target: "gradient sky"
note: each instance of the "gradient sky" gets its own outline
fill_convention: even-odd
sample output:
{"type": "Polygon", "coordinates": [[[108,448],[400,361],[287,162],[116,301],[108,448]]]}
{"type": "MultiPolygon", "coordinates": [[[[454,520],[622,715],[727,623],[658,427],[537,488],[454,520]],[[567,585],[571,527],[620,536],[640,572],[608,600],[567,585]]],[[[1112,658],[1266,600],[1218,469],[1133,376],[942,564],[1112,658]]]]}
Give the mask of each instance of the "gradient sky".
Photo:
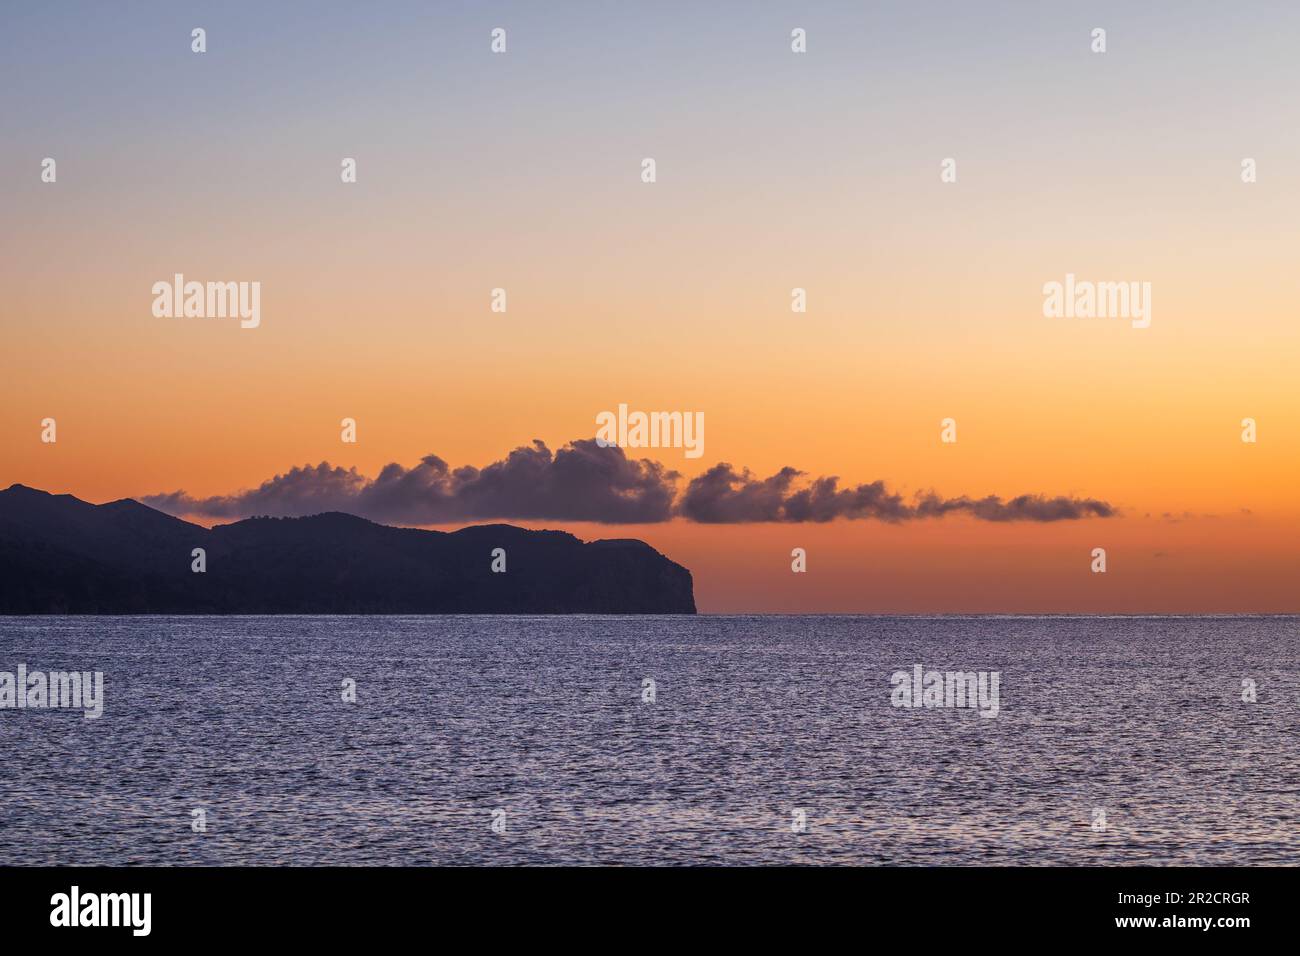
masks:
{"type": "Polygon", "coordinates": [[[540,521],[588,537],[640,536],[693,570],[703,611],[1300,611],[1300,572],[1300,268],[1300,131],[1293,122],[1300,9],[1291,4],[474,3],[438,4],[53,4],[0,10],[0,448],[0,478],[96,501],[183,489],[196,496],[236,492],[295,466],[327,460],[368,474],[433,452],[454,465],[483,465],[538,437],[553,448],[594,434],[596,413],[611,408],[702,410],[707,418],[705,456],[691,461],[673,449],[641,451],[690,477],[723,460],[766,476],[787,465],[852,484],[883,479],[902,493],[1100,497],[1123,510],[1119,518],[993,525],[968,518],[882,523],[609,526],[540,521]],[[262,325],[154,318],[150,286],[179,272],[190,278],[262,282],[262,325]],[[1043,318],[1042,285],[1065,276],[1152,283],[1153,324],[1043,318]],[[1089,573],[1091,548],[1108,548],[1108,574],[1089,573]],[[358,419],[360,443],[339,442],[342,417],[358,419]],[[790,573],[790,548],[808,549],[809,573],[790,573]],[[509,313],[489,312],[489,291],[508,288],[509,313]],[[358,159],[358,184],[339,183],[342,157],[358,159]],[[508,29],[509,53],[488,52],[494,26],[508,29]],[[58,419],[58,444],[40,443],[40,420],[58,419]],[[793,286],[808,289],[808,313],[789,312],[793,286]],[[959,442],[939,442],[941,418],[958,420],[959,442]],[[789,31],[808,30],[808,54],[790,53],[789,31]],[[643,156],[657,159],[658,183],[638,181],[643,156]],[[1258,444],[1240,442],[1241,418],[1258,420],[1258,444]],[[939,182],[940,160],[957,159],[958,183],[939,182]],[[1108,53],[1089,51],[1092,28],[1108,29],[1108,53]],[[190,53],[192,27],[207,29],[208,53],[190,53]],[[1240,182],[1242,157],[1258,160],[1259,182],[1240,182]],[[58,183],[39,181],[44,156],[58,160],[58,183]]]}

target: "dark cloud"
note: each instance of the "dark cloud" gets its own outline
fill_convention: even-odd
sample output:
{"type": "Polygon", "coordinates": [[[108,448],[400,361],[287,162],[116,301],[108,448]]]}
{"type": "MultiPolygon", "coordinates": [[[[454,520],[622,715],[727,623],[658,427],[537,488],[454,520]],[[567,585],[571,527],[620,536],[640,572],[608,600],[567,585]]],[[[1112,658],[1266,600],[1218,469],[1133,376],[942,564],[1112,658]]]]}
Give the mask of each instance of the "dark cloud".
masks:
{"type": "Polygon", "coordinates": [[[1045,522],[1115,515],[1113,506],[1097,499],[1024,495],[1006,500],[996,496],[945,498],[928,491],[908,501],[879,481],[842,489],[836,476],[805,480],[803,473],[789,466],[764,479],[723,462],[691,480],[678,496],[679,474],[650,459],[629,459],[619,446],[601,446],[593,439],[581,439],[552,452],[541,441],[513,450],[506,458],[479,469],[468,465],[454,469],[432,454],[411,468],[389,463],[374,479],[326,462],[291,469],[264,482],[258,488],[231,495],[196,499],[183,492],[146,496],[143,502],[172,514],[235,519],[255,515],[298,516],[337,510],[393,524],[433,524],[492,519],[562,520],[630,524],[660,522],[677,515],[699,523],[824,522],[842,518],[897,522],[962,513],[990,522],[1026,521],[1045,522]]]}
{"type": "Polygon", "coordinates": [[[452,469],[441,459],[430,454],[410,469],[395,463],[385,466],[374,480],[327,463],[290,470],[269,480],[256,489],[228,496],[196,499],[181,492],[144,497],[143,502],[171,513],[221,517],[241,517],[253,515],[299,516],[337,510],[387,523],[428,524],[487,519],[549,519],[633,524],[668,520],[679,474],[651,460],[629,460],[620,447],[599,447],[594,439],[574,441],[553,454],[541,440],[514,450],[506,458],[479,469],[469,466],[452,469]]]}
{"type": "Polygon", "coordinates": [[[678,512],[691,520],[704,523],[829,521],[838,518],[873,518],[892,522],[913,516],[899,495],[890,493],[880,481],[850,489],[839,489],[836,477],[817,478],[806,487],[794,489],[795,482],[803,473],[789,466],[767,479],[756,479],[747,469],[738,474],[730,464],[722,463],[691,480],[678,503],[678,512]]]}
{"type": "Polygon", "coordinates": [[[938,517],[957,511],[991,522],[1024,521],[1045,522],[1093,517],[1111,517],[1117,512],[1110,504],[1096,499],[1023,495],[1005,501],[999,496],[943,498],[932,492],[917,495],[909,504],[898,494],[889,491],[881,480],[840,490],[837,477],[817,478],[801,489],[793,486],[802,473],[788,466],[767,479],[756,478],[747,470],[738,474],[730,464],[721,463],[691,481],[679,501],[678,512],[691,520],[708,523],[829,521],[838,518],[861,519],[868,518],[891,522],[938,517]]]}
{"type": "Polygon", "coordinates": [[[1005,501],[996,495],[973,500],[964,496],[944,500],[932,492],[916,498],[915,517],[941,516],[952,511],[965,512],[979,519],[996,522],[1023,521],[1048,522],[1062,520],[1075,520],[1088,517],[1112,517],[1118,512],[1107,502],[1091,498],[1074,498],[1063,496],[1021,495],[1005,501]]]}

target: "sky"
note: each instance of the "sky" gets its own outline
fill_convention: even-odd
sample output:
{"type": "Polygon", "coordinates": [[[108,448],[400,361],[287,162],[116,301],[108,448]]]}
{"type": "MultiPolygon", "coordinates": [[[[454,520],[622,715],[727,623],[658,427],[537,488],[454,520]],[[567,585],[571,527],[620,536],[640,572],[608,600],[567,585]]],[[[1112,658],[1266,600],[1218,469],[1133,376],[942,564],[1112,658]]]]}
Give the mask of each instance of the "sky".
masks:
{"type": "Polygon", "coordinates": [[[552,499],[402,522],[452,528],[493,517],[586,537],[640,537],[692,570],[703,612],[1300,612],[1300,132],[1291,121],[1300,8],[1285,3],[7,4],[0,10],[0,479],[93,500],[196,503],[219,497],[228,513],[191,515],[202,522],[228,521],[266,501],[237,496],[291,470],[328,464],[270,499],[287,514],[358,488],[392,463],[427,495],[426,457],[481,469],[540,440],[552,499]],[[722,464],[757,481],[796,468],[792,490],[829,475],[841,490],[880,483],[905,506],[932,491],[940,500],[1021,497],[1106,504],[1106,514],[1033,521],[957,508],[940,518],[858,510],[833,520],[693,520],[678,504],[722,464]],[[703,412],[704,453],[691,459],[678,447],[591,451],[598,413],[615,409],[703,412]],[[261,283],[261,324],[152,314],[154,282],[186,279],[261,283]],[[1152,322],[1043,315],[1044,283],[1080,279],[1150,283],[1152,322]],[[634,522],[574,502],[618,501],[627,488],[591,487],[611,469],[658,492],[668,480],[668,510],[634,522]],[[357,477],[295,499],[294,488],[355,468],[357,477]],[[591,459],[575,485],[560,463],[591,459]],[[807,290],[807,312],[791,312],[791,289],[807,290]],[[791,30],[807,31],[807,53],[791,52],[791,30]],[[490,51],[492,29],[506,29],[507,52],[490,51]],[[507,312],[490,310],[491,290],[507,290],[507,312]],[[357,442],[341,442],[340,421],[357,421],[357,442]],[[207,52],[191,52],[191,30],[206,30],[207,52]],[[57,421],[57,442],[42,442],[42,419],[57,421]],[[345,157],[357,160],[356,183],[341,181],[345,157]],[[42,159],[56,159],[56,182],[42,182],[42,159]],[[1256,420],[1257,441],[1242,442],[1242,419],[1256,420]],[[1092,30],[1106,29],[1106,52],[1092,52],[1092,30]],[[642,182],[642,159],[656,160],[656,182],[642,182]],[[941,421],[956,421],[956,442],[941,441],[941,421]],[[1105,548],[1105,574],[1093,573],[1093,548],[1105,548]],[[941,162],[955,159],[956,182],[941,181],[941,162]],[[1242,182],[1242,160],[1255,160],[1256,182],[1242,182]],[[794,573],[791,552],[803,548],[807,571],[794,573]]]}

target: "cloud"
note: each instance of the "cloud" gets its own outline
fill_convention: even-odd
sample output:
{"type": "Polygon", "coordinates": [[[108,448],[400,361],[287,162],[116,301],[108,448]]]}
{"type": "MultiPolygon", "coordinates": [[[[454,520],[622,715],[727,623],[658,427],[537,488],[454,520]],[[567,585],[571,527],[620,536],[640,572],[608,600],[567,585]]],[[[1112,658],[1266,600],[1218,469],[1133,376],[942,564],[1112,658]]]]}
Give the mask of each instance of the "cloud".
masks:
{"type": "Polygon", "coordinates": [[[916,517],[927,517],[945,514],[951,511],[966,512],[979,519],[993,522],[1022,521],[1049,522],[1063,520],[1075,520],[1088,517],[1113,517],[1118,511],[1107,502],[1091,498],[1075,498],[1063,496],[1021,495],[1005,501],[995,495],[977,499],[966,498],[942,499],[933,493],[917,498],[916,517]]]}
{"type": "Polygon", "coordinates": [[[679,513],[693,521],[708,523],[766,522],[824,522],[839,518],[880,520],[890,522],[939,517],[958,511],[989,522],[1027,521],[1044,522],[1116,515],[1116,510],[1106,502],[1090,498],[1074,498],[1062,496],[1021,495],[1005,501],[999,496],[943,498],[933,492],[917,495],[910,503],[879,481],[841,489],[835,476],[814,479],[805,487],[795,487],[802,473],[788,466],[767,479],[755,478],[747,469],[738,474],[730,464],[722,463],[691,480],[678,505],[679,513]]]}
{"type": "Polygon", "coordinates": [[[747,469],[738,474],[729,463],[721,463],[690,481],[678,505],[678,513],[691,520],[706,523],[829,521],[838,518],[872,518],[893,522],[913,516],[899,495],[889,492],[882,481],[861,485],[854,489],[839,489],[837,477],[817,478],[806,487],[795,488],[796,481],[804,473],[787,466],[768,479],[756,479],[747,469]]]}
{"type": "Polygon", "coordinates": [[[866,519],[899,522],[963,513],[988,522],[1046,522],[1116,515],[1116,509],[1099,499],[1036,495],[943,498],[931,490],[907,500],[880,481],[841,488],[837,477],[806,478],[803,472],[789,466],[764,479],[724,462],[693,478],[679,495],[680,474],[650,459],[631,459],[617,446],[601,446],[593,439],[579,439],[552,453],[542,441],[514,449],[507,457],[479,469],[468,465],[454,469],[432,454],[411,467],[390,463],[374,478],[326,462],[293,468],[264,482],[257,488],[229,495],[196,499],[182,491],[142,497],[142,502],[172,514],[235,519],[254,515],[300,516],[336,510],[387,523],[417,525],[493,519],[563,520],[623,524],[664,522],[676,516],[700,523],[825,522],[837,519],[866,519]]]}
{"type": "Polygon", "coordinates": [[[300,516],[338,510],[387,523],[429,524],[488,519],[549,519],[634,524],[669,520],[679,474],[651,460],[630,460],[619,447],[599,447],[594,439],[576,440],[553,454],[541,440],[514,450],[506,458],[480,469],[469,466],[452,469],[438,456],[428,455],[411,468],[389,463],[373,481],[353,470],[322,464],[295,468],[267,480],[258,488],[232,495],[197,499],[180,492],[144,497],[143,502],[170,513],[213,517],[300,516]]]}

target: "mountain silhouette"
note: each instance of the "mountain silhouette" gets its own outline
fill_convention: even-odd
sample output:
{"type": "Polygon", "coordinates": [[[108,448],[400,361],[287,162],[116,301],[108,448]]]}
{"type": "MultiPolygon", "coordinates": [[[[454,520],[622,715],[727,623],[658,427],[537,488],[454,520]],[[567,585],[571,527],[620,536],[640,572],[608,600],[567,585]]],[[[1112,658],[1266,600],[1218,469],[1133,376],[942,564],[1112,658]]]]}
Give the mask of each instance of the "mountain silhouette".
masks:
{"type": "Polygon", "coordinates": [[[209,529],[165,514],[129,498],[100,505],[15,484],[0,493],[0,614],[178,614],[695,613],[691,573],[638,539],[583,541],[566,532],[528,530],[501,524],[468,527],[451,533],[385,526],[339,512],[299,518],[252,518],[209,529]],[[494,549],[504,549],[506,571],[492,572],[494,549]],[[205,550],[206,571],[192,571],[195,548],[205,550]]]}

